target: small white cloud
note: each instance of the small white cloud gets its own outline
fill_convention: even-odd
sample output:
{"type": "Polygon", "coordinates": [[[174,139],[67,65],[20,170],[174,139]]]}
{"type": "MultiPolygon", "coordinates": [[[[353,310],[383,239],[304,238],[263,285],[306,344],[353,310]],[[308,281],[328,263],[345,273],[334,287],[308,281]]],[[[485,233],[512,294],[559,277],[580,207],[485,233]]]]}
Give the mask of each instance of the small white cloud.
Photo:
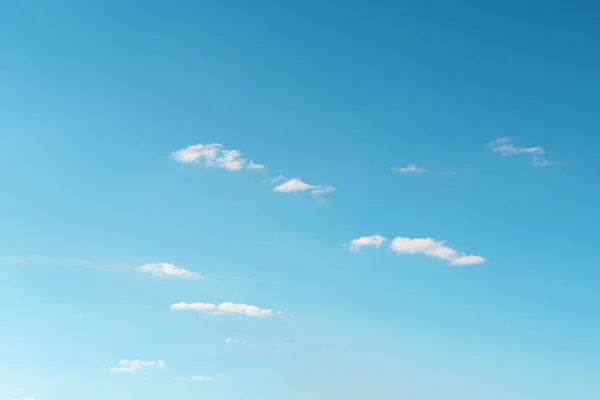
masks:
{"type": "Polygon", "coordinates": [[[227,338],[225,341],[226,344],[244,344],[247,342],[245,341],[235,339],[227,338]]]}
{"type": "Polygon", "coordinates": [[[490,147],[493,152],[496,152],[503,156],[509,156],[519,154],[527,154],[531,155],[536,154],[545,154],[545,150],[540,147],[518,147],[513,144],[513,140],[509,137],[505,137],[493,141],[487,144],[486,146],[490,147]]]}
{"type": "Polygon", "coordinates": [[[189,377],[174,377],[173,379],[177,380],[188,381],[194,381],[207,382],[214,381],[216,378],[212,376],[193,376],[189,377]]]}
{"type": "Polygon", "coordinates": [[[166,366],[163,360],[155,361],[129,360],[125,359],[118,362],[116,366],[108,368],[108,371],[118,373],[132,373],[137,372],[143,370],[147,368],[165,368],[166,366]]]}
{"type": "Polygon", "coordinates": [[[149,263],[151,264],[146,264],[141,267],[140,266],[140,270],[147,273],[158,276],[167,276],[197,279],[204,277],[200,274],[186,270],[175,265],[168,263],[149,263]]]}
{"type": "Polygon", "coordinates": [[[210,313],[214,315],[227,314],[235,314],[253,317],[265,317],[284,314],[280,311],[274,312],[273,310],[261,308],[253,305],[239,304],[228,302],[224,302],[219,304],[207,303],[193,303],[179,302],[181,303],[176,303],[170,306],[171,309],[176,310],[181,310],[194,311],[204,313],[210,313]]]}
{"type": "Polygon", "coordinates": [[[359,238],[351,240],[349,243],[345,243],[344,246],[348,246],[350,251],[355,252],[360,251],[362,247],[373,247],[378,248],[388,240],[384,237],[379,235],[373,235],[371,236],[366,236],[359,238]]]}
{"type": "Polygon", "coordinates": [[[404,173],[421,173],[426,172],[424,168],[420,167],[413,163],[412,163],[405,167],[392,167],[392,170],[397,172],[404,173]]]}
{"type": "Polygon", "coordinates": [[[293,178],[277,186],[273,189],[275,192],[284,193],[289,193],[308,192],[312,195],[320,195],[329,193],[334,191],[336,189],[332,186],[318,185],[312,185],[304,182],[299,178],[293,178]]]}
{"type": "Polygon", "coordinates": [[[190,146],[171,153],[169,157],[172,159],[185,164],[194,164],[201,163],[206,166],[216,168],[223,168],[232,171],[236,171],[244,169],[256,170],[265,168],[266,166],[261,164],[257,164],[250,160],[244,159],[239,150],[230,150],[224,149],[222,145],[217,143],[207,144],[208,145],[199,144],[190,146]]]}
{"type": "Polygon", "coordinates": [[[455,250],[445,245],[445,241],[437,241],[431,238],[414,238],[398,237],[391,242],[390,247],[394,252],[401,254],[422,254],[426,256],[440,259],[446,261],[451,265],[472,265],[484,263],[486,260],[482,256],[468,255],[464,253],[459,253],[455,250]]]}

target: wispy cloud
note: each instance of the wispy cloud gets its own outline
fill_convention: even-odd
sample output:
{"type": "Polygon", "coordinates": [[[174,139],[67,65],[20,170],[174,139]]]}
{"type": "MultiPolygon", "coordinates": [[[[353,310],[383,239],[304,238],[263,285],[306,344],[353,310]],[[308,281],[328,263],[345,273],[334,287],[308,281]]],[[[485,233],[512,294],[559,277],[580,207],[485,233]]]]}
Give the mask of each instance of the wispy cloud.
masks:
{"type": "Polygon", "coordinates": [[[246,344],[247,342],[242,340],[227,338],[225,341],[226,344],[246,344]]]}
{"type": "Polygon", "coordinates": [[[451,247],[445,245],[445,241],[437,241],[431,238],[417,238],[397,237],[391,242],[390,247],[394,252],[401,254],[422,254],[426,256],[446,261],[451,265],[459,266],[462,265],[470,265],[481,264],[486,261],[484,257],[473,255],[468,255],[464,253],[459,253],[451,247]]]}
{"type": "Polygon", "coordinates": [[[187,381],[208,382],[216,381],[216,377],[212,376],[192,376],[188,377],[175,377],[173,378],[174,380],[187,381]]]}
{"type": "Polygon", "coordinates": [[[116,373],[134,373],[143,370],[147,368],[166,368],[165,362],[161,360],[157,361],[129,360],[125,359],[118,362],[116,366],[108,368],[108,371],[116,373]]]}
{"type": "Polygon", "coordinates": [[[261,308],[253,305],[230,303],[232,302],[225,302],[218,304],[197,302],[195,303],[180,302],[171,305],[170,308],[174,310],[179,310],[194,311],[202,313],[207,313],[215,315],[228,314],[232,314],[243,315],[253,317],[266,317],[280,315],[284,314],[280,311],[274,311],[270,309],[261,308]]]}
{"type": "Polygon", "coordinates": [[[261,184],[274,184],[282,181],[286,179],[285,178],[281,173],[280,175],[270,178],[265,179],[261,181],[261,184]]]}
{"type": "MultiPolygon", "coordinates": [[[[21,256],[0,256],[0,265],[5,264],[10,266],[64,268],[80,268],[111,272],[122,271],[141,272],[164,277],[176,277],[192,279],[200,279],[205,277],[205,275],[190,271],[170,263],[148,263],[141,266],[127,263],[95,261],[79,259],[59,259],[42,256],[32,255],[21,256]]],[[[258,282],[257,279],[246,277],[208,274],[206,277],[211,279],[244,281],[251,282],[258,282]]]]}
{"type": "Polygon", "coordinates": [[[172,152],[169,157],[174,160],[186,164],[196,164],[200,163],[208,167],[219,168],[223,168],[232,171],[236,171],[244,169],[254,170],[263,169],[267,166],[261,164],[257,164],[250,160],[243,158],[240,150],[230,150],[224,149],[222,145],[217,143],[203,145],[203,144],[194,145],[172,152]]]}
{"type": "Polygon", "coordinates": [[[173,264],[167,263],[152,263],[143,265],[140,269],[142,271],[153,275],[167,277],[165,276],[186,278],[193,279],[198,279],[203,278],[203,275],[193,272],[187,270],[179,267],[173,264]]]}
{"type": "Polygon", "coordinates": [[[373,235],[371,236],[366,236],[351,240],[350,242],[343,245],[348,247],[350,251],[355,252],[359,252],[362,247],[373,247],[378,248],[388,240],[384,237],[379,235],[373,235]]]}
{"type": "Polygon", "coordinates": [[[490,147],[492,151],[498,153],[503,156],[508,156],[520,154],[526,154],[530,155],[539,154],[545,154],[545,150],[540,147],[521,147],[515,146],[512,139],[508,137],[504,137],[493,141],[487,144],[486,146],[490,147]]]}
{"type": "Polygon", "coordinates": [[[412,163],[405,167],[392,167],[392,170],[401,173],[422,173],[427,171],[424,168],[417,165],[413,163],[412,163]]]}
{"type": "MultiPolygon", "coordinates": [[[[36,400],[36,398],[32,397],[28,397],[26,398],[15,398],[11,400],[36,400]]],[[[4,400],[5,399],[0,399],[0,400],[4,400]]]]}
{"type": "Polygon", "coordinates": [[[505,157],[519,154],[532,156],[532,165],[536,167],[546,167],[558,164],[564,164],[563,162],[557,161],[552,161],[542,157],[540,155],[546,154],[546,150],[541,147],[521,147],[515,146],[512,139],[508,137],[504,137],[486,144],[492,151],[500,154],[500,155],[505,157]]]}
{"type": "Polygon", "coordinates": [[[36,255],[20,255],[16,256],[0,256],[0,263],[4,263],[14,265],[18,265],[36,267],[54,267],[77,268],[81,268],[106,271],[109,270],[135,270],[137,267],[124,263],[105,261],[94,261],[79,259],[60,259],[36,255]]]}
{"type": "Polygon", "coordinates": [[[448,170],[446,171],[442,171],[438,174],[441,176],[444,177],[453,178],[451,177],[455,177],[459,174],[455,171],[452,171],[448,170]]]}
{"type": "Polygon", "coordinates": [[[562,162],[558,161],[552,161],[545,158],[541,158],[541,157],[536,156],[532,158],[532,164],[536,167],[546,167],[559,164],[563,164],[562,162]]]}

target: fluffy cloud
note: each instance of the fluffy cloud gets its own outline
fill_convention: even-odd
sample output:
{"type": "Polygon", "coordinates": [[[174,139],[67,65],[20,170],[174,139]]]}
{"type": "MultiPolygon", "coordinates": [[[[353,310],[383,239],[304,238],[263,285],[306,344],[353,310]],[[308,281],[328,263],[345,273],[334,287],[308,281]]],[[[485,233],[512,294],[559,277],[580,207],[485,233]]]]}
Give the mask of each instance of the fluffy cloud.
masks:
{"type": "Polygon", "coordinates": [[[274,312],[273,310],[260,308],[256,306],[243,304],[239,304],[228,302],[224,302],[219,304],[207,303],[191,303],[181,302],[170,305],[170,308],[174,310],[183,310],[210,313],[215,315],[226,314],[235,314],[253,317],[265,317],[284,314],[280,311],[274,312]]]}
{"type": "Polygon", "coordinates": [[[405,167],[392,167],[392,170],[402,173],[420,173],[425,172],[425,168],[420,167],[413,163],[412,163],[405,167]]]}
{"type": "Polygon", "coordinates": [[[139,268],[141,271],[152,274],[158,276],[167,276],[187,278],[203,278],[203,276],[194,272],[189,271],[172,264],[168,263],[149,263],[151,264],[146,264],[139,268]]]}
{"type": "Polygon", "coordinates": [[[370,236],[366,236],[352,240],[348,243],[344,244],[344,246],[348,246],[350,251],[354,252],[358,252],[361,248],[366,246],[371,247],[379,248],[379,247],[388,240],[384,237],[379,235],[374,235],[370,236]]]}
{"type": "Polygon", "coordinates": [[[194,145],[181,149],[170,154],[170,158],[185,164],[194,164],[201,163],[207,167],[222,168],[232,171],[236,171],[244,169],[248,169],[252,170],[259,169],[264,169],[266,165],[256,164],[250,160],[244,159],[239,150],[230,150],[224,149],[222,145],[217,143],[214,143],[205,145],[201,144],[194,145]]]}
{"type": "Polygon", "coordinates": [[[108,368],[108,371],[112,372],[121,373],[132,373],[140,371],[146,368],[151,368],[156,367],[161,368],[165,368],[166,364],[162,360],[156,361],[128,360],[125,359],[120,361],[116,366],[108,368]]]}
{"type": "MultiPolygon", "coordinates": [[[[486,262],[484,257],[473,255],[468,255],[464,253],[459,253],[455,250],[445,245],[445,241],[437,241],[431,238],[414,238],[398,237],[393,239],[389,246],[392,251],[401,254],[422,254],[429,257],[440,259],[446,261],[451,265],[459,266],[460,265],[471,265],[480,264],[486,262]]],[[[384,237],[377,234],[372,236],[367,236],[356,239],[344,244],[350,251],[357,252],[363,247],[366,246],[378,248],[388,240],[384,237]]]]}
{"type": "Polygon", "coordinates": [[[538,154],[545,154],[545,150],[540,147],[518,147],[513,144],[513,140],[509,137],[505,137],[493,141],[487,144],[488,148],[489,146],[493,152],[496,152],[503,156],[509,156],[519,154],[527,154],[531,155],[538,154]]]}
{"type": "Polygon", "coordinates": [[[332,192],[336,189],[332,186],[318,185],[312,185],[304,182],[299,178],[292,178],[281,184],[280,184],[273,189],[276,192],[283,193],[287,193],[308,192],[313,195],[320,195],[332,192]]]}
{"type": "Polygon", "coordinates": [[[390,247],[394,252],[401,254],[421,254],[446,261],[451,265],[459,266],[462,265],[472,265],[484,263],[486,261],[484,257],[473,255],[468,255],[464,253],[459,253],[455,250],[445,245],[445,241],[437,241],[431,238],[414,238],[398,237],[391,242],[390,247]]]}
{"type": "Polygon", "coordinates": [[[196,381],[207,382],[214,381],[216,378],[212,376],[193,376],[189,377],[178,377],[172,378],[176,380],[191,381],[196,381]]]}

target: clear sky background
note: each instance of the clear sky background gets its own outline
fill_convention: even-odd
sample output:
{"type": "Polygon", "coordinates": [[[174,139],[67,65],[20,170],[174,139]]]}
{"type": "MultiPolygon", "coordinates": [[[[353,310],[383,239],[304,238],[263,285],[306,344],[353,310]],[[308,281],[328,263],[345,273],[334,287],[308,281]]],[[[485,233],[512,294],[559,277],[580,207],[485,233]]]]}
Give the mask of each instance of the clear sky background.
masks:
{"type": "Polygon", "coordinates": [[[600,397],[600,272],[597,267],[600,77],[598,6],[591,1],[279,1],[90,1],[0,0],[0,399],[72,400],[89,399],[334,400],[534,400],[595,399],[600,397]],[[455,266],[462,253],[479,258],[455,266]],[[248,168],[250,160],[267,168],[248,168]]]}

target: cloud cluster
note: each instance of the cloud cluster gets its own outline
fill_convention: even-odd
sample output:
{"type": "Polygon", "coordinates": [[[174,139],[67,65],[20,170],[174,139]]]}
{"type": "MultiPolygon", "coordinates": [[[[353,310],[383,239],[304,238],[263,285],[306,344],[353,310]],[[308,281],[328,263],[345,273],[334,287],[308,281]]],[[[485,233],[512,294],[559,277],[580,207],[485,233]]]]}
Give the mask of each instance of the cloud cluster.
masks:
{"type": "MultiPolygon", "coordinates": [[[[390,243],[389,248],[393,251],[400,254],[409,254],[413,255],[420,254],[445,261],[449,264],[456,266],[481,264],[487,261],[485,258],[477,255],[468,255],[464,253],[460,253],[454,249],[446,245],[444,241],[437,241],[431,238],[417,238],[397,237],[390,243]]],[[[387,239],[379,235],[373,235],[351,240],[350,242],[344,245],[348,247],[350,251],[356,252],[366,246],[379,248],[387,239]]]]}
{"type": "Polygon", "coordinates": [[[405,167],[392,167],[392,170],[401,173],[420,173],[425,172],[425,169],[413,163],[412,163],[405,167]]]}
{"type": "Polygon", "coordinates": [[[224,149],[222,145],[217,143],[203,145],[199,144],[190,146],[171,153],[169,158],[185,164],[194,164],[201,163],[206,166],[216,168],[223,168],[232,171],[236,171],[244,169],[254,170],[263,169],[267,166],[260,164],[256,164],[252,161],[243,158],[239,150],[230,150],[224,149]]]}
{"type": "MultiPolygon", "coordinates": [[[[218,143],[200,144],[194,145],[172,152],[168,157],[174,160],[186,164],[196,164],[200,163],[206,166],[216,168],[222,168],[232,171],[238,171],[244,169],[255,170],[267,168],[262,164],[256,164],[251,160],[243,158],[240,150],[230,150],[224,149],[222,145],[218,143]]],[[[307,192],[314,196],[321,196],[336,190],[333,186],[325,185],[314,185],[304,182],[298,177],[287,180],[281,175],[274,178],[264,180],[263,183],[275,184],[285,180],[285,182],[277,184],[273,190],[280,193],[292,193],[307,192]]]]}
{"type": "Polygon", "coordinates": [[[504,157],[515,155],[528,155],[532,156],[532,164],[537,167],[544,167],[558,164],[558,162],[549,160],[539,156],[547,153],[542,147],[519,147],[514,145],[512,137],[503,137],[486,144],[492,151],[497,153],[504,157]]]}
{"type": "Polygon", "coordinates": [[[161,360],[157,361],[129,360],[125,359],[118,362],[116,366],[108,368],[108,371],[118,373],[132,373],[137,372],[143,370],[147,368],[165,368],[166,366],[165,362],[161,360]]]}
{"type": "Polygon", "coordinates": [[[171,305],[170,308],[174,310],[181,310],[194,311],[204,313],[209,313],[214,315],[231,314],[243,315],[253,317],[265,317],[284,314],[280,311],[274,311],[270,309],[265,309],[253,305],[230,303],[232,302],[225,302],[218,304],[197,302],[195,303],[180,302],[171,305]]]}
{"type": "Polygon", "coordinates": [[[366,236],[351,240],[349,243],[345,243],[344,246],[348,246],[350,251],[356,252],[360,251],[362,247],[373,247],[378,248],[388,240],[384,237],[379,235],[374,235],[370,236],[366,236]]]}
{"type": "Polygon", "coordinates": [[[158,276],[165,276],[187,278],[194,279],[203,278],[202,274],[195,273],[179,267],[173,264],[167,263],[151,263],[140,266],[140,270],[147,273],[158,276]]]}

